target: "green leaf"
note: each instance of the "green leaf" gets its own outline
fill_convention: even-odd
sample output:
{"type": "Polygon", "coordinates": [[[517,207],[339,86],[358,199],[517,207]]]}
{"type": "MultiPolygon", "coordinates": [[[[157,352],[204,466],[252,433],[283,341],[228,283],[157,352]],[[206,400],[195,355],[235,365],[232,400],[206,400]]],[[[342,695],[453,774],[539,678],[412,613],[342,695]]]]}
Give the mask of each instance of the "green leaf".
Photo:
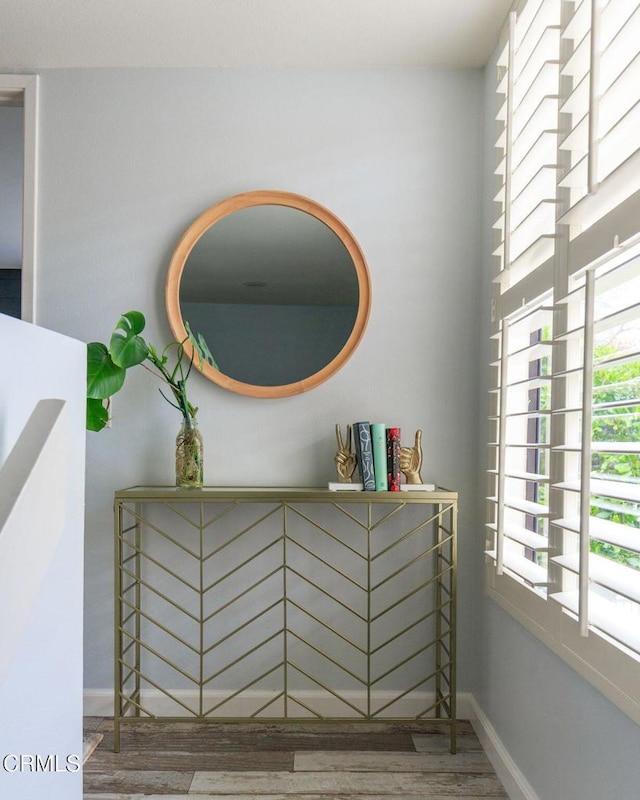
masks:
{"type": "Polygon", "coordinates": [[[123,315],[118,322],[110,341],[110,351],[114,363],[126,369],[139,364],[147,358],[149,351],[148,347],[143,338],[138,335],[145,328],[145,319],[143,313],[136,311],[130,311],[123,315]]]}
{"type": "Polygon", "coordinates": [[[197,341],[190,327],[189,323],[185,319],[184,324],[190,341],[195,351],[198,355],[201,363],[202,361],[206,361],[217,370],[219,369],[202,334],[198,333],[197,341]]]}
{"type": "Polygon", "coordinates": [[[94,398],[87,398],[86,407],[86,426],[87,430],[98,431],[105,427],[108,422],[108,411],[104,406],[102,400],[94,398]]]}
{"type": "Polygon", "coordinates": [[[168,360],[168,356],[158,354],[157,350],[152,344],[148,343],[147,345],[148,349],[147,357],[152,364],[159,370],[164,374],[166,364],[168,360]]]}
{"type": "Polygon", "coordinates": [[[87,398],[105,399],[116,393],[123,385],[126,373],[124,368],[114,363],[106,346],[98,342],[92,342],[87,345],[87,398]]]}
{"type": "Polygon", "coordinates": [[[122,315],[116,326],[116,329],[121,328],[133,335],[139,334],[144,330],[146,322],[145,318],[142,312],[132,310],[122,315]]]}

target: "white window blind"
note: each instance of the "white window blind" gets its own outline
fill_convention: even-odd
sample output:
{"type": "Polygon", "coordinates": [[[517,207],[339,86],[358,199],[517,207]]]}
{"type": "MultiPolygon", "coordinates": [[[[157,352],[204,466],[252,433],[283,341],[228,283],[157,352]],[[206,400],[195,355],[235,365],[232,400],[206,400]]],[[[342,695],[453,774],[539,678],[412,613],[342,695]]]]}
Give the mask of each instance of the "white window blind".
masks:
{"type": "Polygon", "coordinates": [[[563,449],[566,454],[565,480],[556,487],[563,492],[564,516],[554,522],[563,532],[563,553],[551,560],[564,571],[560,583],[564,590],[551,596],[579,616],[583,633],[592,626],[640,655],[640,255],[625,252],[576,280],[576,289],[566,298],[570,308],[569,318],[582,322],[568,331],[567,341],[577,346],[569,349],[572,369],[566,371],[562,378],[579,377],[567,386],[568,410],[561,412],[569,417],[563,449]]]}
{"type": "Polygon", "coordinates": [[[500,259],[501,286],[503,291],[514,285],[538,266],[553,257],[556,211],[557,154],[559,90],[560,6],[557,0],[535,0],[524,5],[521,11],[510,14],[508,40],[498,61],[499,81],[498,92],[503,99],[497,116],[499,163],[496,171],[499,181],[498,191],[494,199],[499,205],[499,215],[494,226],[498,233],[498,242],[495,253],[500,259]]]}
{"type": "Polygon", "coordinates": [[[640,0],[582,0],[576,4],[564,0],[565,12],[569,17],[561,35],[571,52],[560,72],[571,84],[560,110],[567,115],[568,129],[560,144],[560,149],[566,152],[569,163],[559,185],[569,193],[568,207],[560,219],[572,226],[572,237],[578,234],[640,188],[640,57],[638,46],[640,39],[640,0]]]}
{"type": "Polygon", "coordinates": [[[487,554],[495,561],[498,574],[507,571],[530,586],[545,588],[548,582],[547,568],[549,504],[549,466],[552,360],[552,306],[539,304],[517,317],[503,321],[499,336],[494,391],[495,414],[492,420],[497,428],[492,476],[493,492],[489,499],[493,507],[489,526],[493,545],[487,554]]]}

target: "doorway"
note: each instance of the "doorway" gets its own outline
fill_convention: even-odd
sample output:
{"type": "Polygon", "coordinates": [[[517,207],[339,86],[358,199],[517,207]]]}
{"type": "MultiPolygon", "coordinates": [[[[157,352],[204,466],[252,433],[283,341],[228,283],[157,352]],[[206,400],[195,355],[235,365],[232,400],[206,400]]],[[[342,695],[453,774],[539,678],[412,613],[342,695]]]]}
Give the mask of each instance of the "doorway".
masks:
{"type": "Polygon", "coordinates": [[[0,280],[0,313],[35,323],[36,249],[35,235],[36,225],[37,75],[0,75],[0,280]]]}

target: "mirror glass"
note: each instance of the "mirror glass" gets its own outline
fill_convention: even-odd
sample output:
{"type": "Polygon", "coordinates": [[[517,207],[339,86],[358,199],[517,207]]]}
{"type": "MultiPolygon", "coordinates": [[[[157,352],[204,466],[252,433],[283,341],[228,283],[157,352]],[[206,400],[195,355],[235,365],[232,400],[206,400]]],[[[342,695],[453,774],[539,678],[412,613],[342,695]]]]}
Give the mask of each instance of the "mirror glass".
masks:
{"type": "Polygon", "coordinates": [[[328,364],[343,348],[353,328],[358,308],[358,283],[352,260],[340,239],[320,221],[297,209],[275,206],[260,206],[240,210],[218,222],[203,234],[189,255],[181,281],[180,304],[183,319],[188,320],[194,335],[202,334],[219,368],[225,375],[245,383],[268,386],[294,383],[308,377],[328,364]]]}
{"type": "Polygon", "coordinates": [[[186,321],[194,335],[203,337],[215,361],[215,367],[205,364],[201,370],[215,382],[239,393],[267,397],[284,396],[307,390],[340,368],[361,336],[369,309],[368,275],[364,259],[349,232],[330,213],[305,198],[276,192],[241,195],[212,208],[189,228],[171,263],[167,284],[167,306],[174,336],[182,341],[186,321]],[[267,194],[273,202],[263,202],[267,194]]]}

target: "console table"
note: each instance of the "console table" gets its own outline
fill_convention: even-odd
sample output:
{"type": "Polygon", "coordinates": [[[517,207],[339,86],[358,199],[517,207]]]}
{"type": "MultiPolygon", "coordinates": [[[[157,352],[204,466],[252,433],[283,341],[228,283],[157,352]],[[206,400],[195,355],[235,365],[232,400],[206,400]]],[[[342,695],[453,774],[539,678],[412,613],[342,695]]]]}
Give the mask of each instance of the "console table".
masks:
{"type": "Polygon", "coordinates": [[[329,491],[324,489],[207,487],[200,489],[137,486],[115,492],[115,750],[120,750],[120,725],[132,719],[229,720],[407,720],[449,723],[451,751],[456,747],[456,549],[457,493],[447,490],[400,492],[329,491]]]}

